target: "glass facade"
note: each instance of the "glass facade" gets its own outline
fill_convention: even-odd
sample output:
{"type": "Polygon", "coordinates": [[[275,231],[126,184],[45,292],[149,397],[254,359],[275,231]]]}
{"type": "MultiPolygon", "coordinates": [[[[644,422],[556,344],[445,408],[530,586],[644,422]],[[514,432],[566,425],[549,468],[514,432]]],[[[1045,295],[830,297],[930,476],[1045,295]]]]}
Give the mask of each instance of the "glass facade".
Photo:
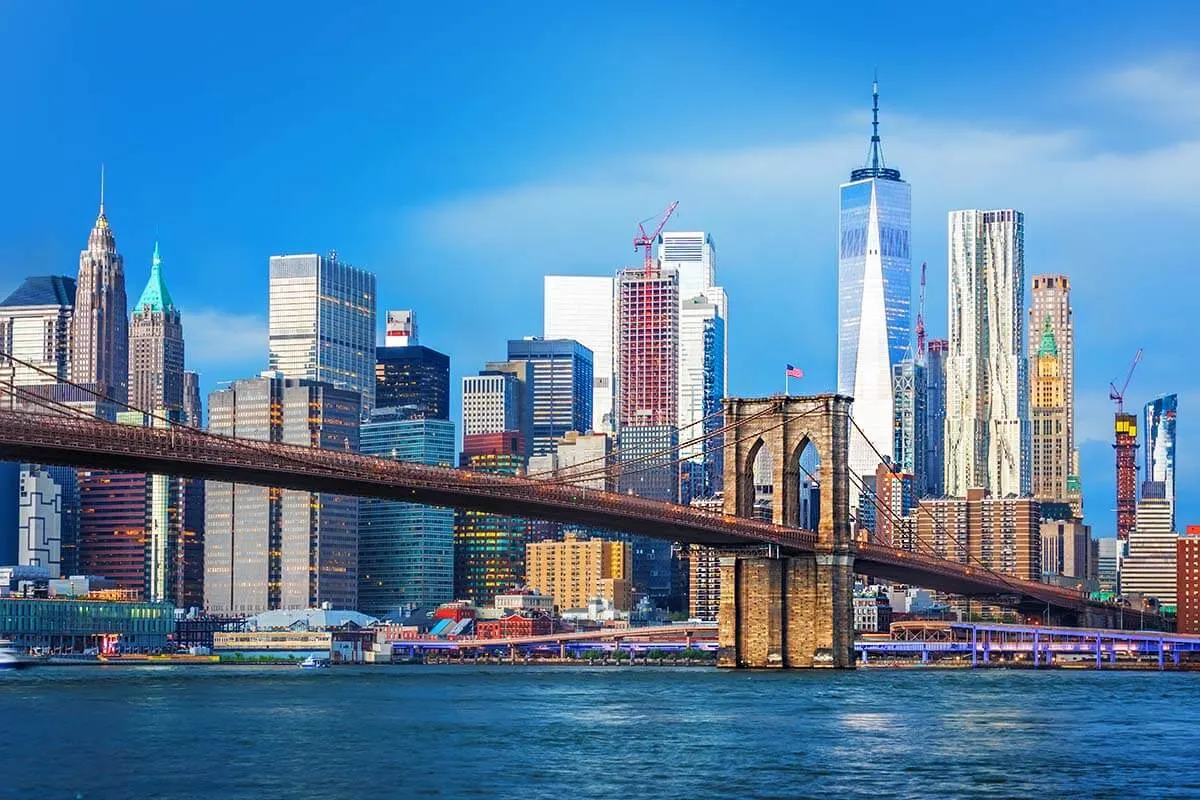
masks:
{"type": "Polygon", "coordinates": [[[375,378],[375,406],[379,408],[401,408],[409,419],[449,420],[450,357],[423,345],[380,347],[376,349],[375,378]]]}
{"type": "Polygon", "coordinates": [[[723,474],[722,441],[719,437],[686,444],[705,436],[711,436],[722,427],[721,409],[724,396],[726,335],[725,323],[718,306],[703,297],[696,297],[682,302],[680,317],[679,421],[680,459],[688,459],[687,486],[682,489],[687,498],[709,497],[720,490],[723,474]]]}
{"type": "MultiPolygon", "coordinates": [[[[450,509],[369,498],[361,500],[359,540],[359,610],[379,618],[394,618],[398,608],[407,605],[435,605],[453,600],[454,548],[454,511],[450,509]]],[[[455,459],[455,430],[452,421],[440,419],[408,419],[400,409],[376,408],[361,430],[361,452],[378,457],[437,466],[453,467],[455,459]]]]}
{"type": "Polygon", "coordinates": [[[944,338],[928,342],[925,368],[926,386],[926,464],[925,497],[942,497],[945,493],[944,477],[946,398],[946,355],[950,344],[944,338]]]}
{"type": "Polygon", "coordinates": [[[926,494],[927,419],[925,366],[916,363],[911,359],[905,359],[893,368],[893,387],[895,402],[895,414],[893,452],[893,460],[902,472],[912,476],[912,489],[919,495],[926,494]]]}
{"type": "Polygon", "coordinates": [[[574,339],[535,339],[509,340],[507,347],[507,356],[510,361],[524,361],[529,363],[532,371],[532,457],[554,453],[556,441],[569,431],[586,433],[592,424],[593,376],[592,352],[574,339]]]}
{"type": "Polygon", "coordinates": [[[1175,478],[1177,394],[1168,394],[1155,398],[1145,405],[1145,480],[1164,483],[1165,497],[1171,504],[1171,529],[1175,531],[1175,478]]]}
{"type": "Polygon", "coordinates": [[[174,632],[174,605],[169,603],[128,603],[87,600],[25,599],[0,598],[0,639],[9,640],[19,647],[49,648],[80,652],[88,647],[99,647],[102,638],[120,636],[119,645],[125,649],[145,650],[162,649],[167,645],[168,636],[174,632]]]}
{"type": "Polygon", "coordinates": [[[887,177],[872,177],[843,184],[840,193],[838,270],[839,324],[838,353],[838,392],[855,398],[853,416],[874,449],[859,435],[851,436],[850,467],[860,476],[872,475],[880,460],[874,450],[891,457],[893,419],[892,368],[911,353],[911,186],[888,173],[887,177]]]}
{"type": "MultiPolygon", "coordinates": [[[[617,438],[617,448],[622,466],[619,481],[619,492],[667,502],[678,502],[680,471],[675,464],[674,454],[678,445],[678,431],[674,426],[658,425],[654,426],[632,426],[623,428],[617,438]]],[[[638,536],[631,536],[630,541],[633,547],[633,580],[635,590],[657,599],[663,599],[671,595],[671,542],[638,536]]]]}
{"type": "MultiPolygon", "coordinates": [[[[336,608],[352,609],[357,605],[358,500],[351,497],[209,481],[206,486],[204,551],[206,604],[212,613],[252,613],[279,608],[310,608],[328,600],[336,608]]],[[[360,393],[315,382],[268,376],[240,381],[209,395],[209,430],[222,435],[355,452],[359,445],[360,393]]]]}
{"type": "Polygon", "coordinates": [[[339,262],[335,252],[328,256],[302,255],[271,256],[269,267],[269,367],[289,378],[320,381],[361,394],[364,411],[374,407],[376,343],[376,279],[373,273],[339,262]]]}
{"type": "MultiPolygon", "coordinates": [[[[468,600],[478,606],[491,606],[495,596],[522,585],[525,580],[525,546],[529,536],[530,523],[525,519],[473,511],[456,510],[454,524],[454,598],[468,600]]],[[[519,474],[525,462],[521,436],[501,433],[465,436],[461,467],[470,470],[509,475],[519,474]]]]}

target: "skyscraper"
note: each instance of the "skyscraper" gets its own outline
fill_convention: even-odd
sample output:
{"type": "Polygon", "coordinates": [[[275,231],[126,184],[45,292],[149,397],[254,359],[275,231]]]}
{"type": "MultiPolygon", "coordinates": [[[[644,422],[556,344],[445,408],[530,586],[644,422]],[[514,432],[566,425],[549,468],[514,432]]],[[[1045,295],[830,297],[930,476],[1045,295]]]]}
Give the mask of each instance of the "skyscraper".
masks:
{"type": "MultiPolygon", "coordinates": [[[[719,347],[720,372],[721,380],[719,386],[720,396],[724,397],[728,387],[728,357],[727,340],[729,312],[727,295],[723,287],[716,285],[716,257],[715,246],[711,235],[702,231],[690,232],[664,231],[660,238],[658,254],[662,269],[677,271],[679,279],[679,293],[681,304],[686,307],[689,302],[709,303],[715,306],[717,316],[722,320],[725,336],[719,347]]],[[[681,315],[681,364],[679,377],[681,398],[693,394],[686,386],[691,382],[701,382],[688,374],[683,363],[687,337],[681,315]]],[[[684,416],[684,400],[680,400],[681,427],[690,422],[684,416]]]]}
{"type": "Polygon", "coordinates": [[[574,339],[593,352],[593,390],[591,431],[611,432],[615,430],[614,413],[614,314],[615,302],[613,277],[546,276],[544,280],[544,323],[543,334],[546,339],[574,339]]]}
{"type": "Polygon", "coordinates": [[[685,472],[692,485],[686,488],[688,497],[707,497],[720,490],[723,475],[722,442],[715,434],[722,426],[722,401],[725,395],[726,325],[719,306],[702,294],[682,301],[680,316],[679,400],[680,458],[688,460],[682,466],[699,468],[685,472]],[[686,444],[705,436],[715,436],[704,440],[686,444]]]}
{"type": "Polygon", "coordinates": [[[1137,504],[1135,529],[1129,533],[1127,554],[1121,563],[1120,590],[1123,595],[1136,594],[1157,598],[1162,605],[1174,607],[1176,602],[1177,542],[1178,538],[1171,521],[1174,505],[1166,498],[1166,487],[1160,481],[1144,481],[1142,491],[1142,497],[1137,504]]]}
{"type": "Polygon", "coordinates": [[[527,338],[508,341],[507,354],[509,361],[528,362],[533,373],[532,392],[532,456],[552,454],[557,440],[569,431],[586,432],[592,425],[593,379],[591,351],[575,340],[527,338]]]}
{"type": "Polygon", "coordinates": [[[1162,483],[1165,497],[1171,508],[1171,527],[1175,531],[1175,490],[1176,486],[1175,471],[1177,394],[1166,394],[1149,401],[1145,407],[1145,436],[1146,440],[1145,461],[1145,479],[1162,483]]]}
{"type": "Polygon", "coordinates": [[[418,329],[415,312],[409,308],[402,310],[390,310],[386,312],[385,333],[385,347],[405,347],[419,345],[418,329]]]}
{"type": "Polygon", "coordinates": [[[47,567],[51,578],[61,577],[61,530],[63,515],[61,488],[48,471],[36,466],[27,466],[21,470],[18,509],[18,543],[17,564],[47,567]]]}
{"type": "Polygon", "coordinates": [[[1030,493],[1030,434],[1024,306],[1023,214],[1010,209],[991,211],[966,210],[949,213],[949,304],[950,353],[947,362],[947,414],[946,418],[945,491],[949,496],[964,497],[969,488],[986,488],[996,499],[1030,493]]]}
{"type": "Polygon", "coordinates": [[[76,291],[75,279],[64,276],[41,276],[28,278],[0,304],[0,346],[3,352],[32,365],[27,366],[0,355],[0,396],[4,397],[3,407],[10,407],[11,395],[8,387],[51,384],[68,378],[69,360],[68,342],[76,291]]]}
{"type": "Polygon", "coordinates": [[[402,409],[411,419],[449,419],[449,384],[450,360],[448,356],[425,346],[412,344],[405,346],[392,345],[376,348],[375,383],[376,407],[402,409]]]}
{"type": "MultiPolygon", "coordinates": [[[[280,608],[310,608],[328,600],[336,608],[353,609],[357,604],[358,503],[354,497],[208,481],[206,494],[205,543],[205,602],[210,611],[251,613],[280,608]]],[[[209,431],[222,435],[338,450],[357,450],[362,394],[315,381],[289,379],[269,371],[258,378],[240,380],[209,395],[209,431]]]]}
{"type": "MultiPolygon", "coordinates": [[[[359,610],[374,616],[396,618],[397,610],[404,605],[435,605],[453,600],[454,511],[450,509],[364,497],[361,503],[358,569],[359,577],[359,610]]],[[[455,423],[444,419],[408,417],[404,409],[376,407],[361,429],[360,452],[378,457],[449,468],[455,464],[455,423]]]]}
{"type": "Polygon", "coordinates": [[[894,423],[893,460],[901,472],[911,476],[912,489],[918,497],[927,496],[927,416],[926,399],[927,383],[925,373],[927,367],[907,357],[893,368],[894,423]]]}
{"type": "Polygon", "coordinates": [[[476,376],[464,376],[462,382],[463,436],[521,430],[518,406],[519,382],[515,376],[507,373],[484,371],[476,376]]]}
{"type": "Polygon", "coordinates": [[[945,430],[946,408],[946,357],[950,344],[945,338],[928,341],[926,366],[926,464],[927,474],[925,491],[927,497],[942,497],[945,493],[945,430]]]}
{"type": "Polygon", "coordinates": [[[1032,366],[1034,370],[1031,397],[1032,444],[1031,457],[1032,494],[1039,500],[1063,502],[1068,498],[1067,481],[1070,473],[1071,453],[1064,378],[1062,373],[1063,355],[1058,347],[1051,320],[1046,318],[1032,366]]]}
{"type": "Polygon", "coordinates": [[[313,254],[271,256],[269,267],[269,369],[281,372],[285,377],[324,382],[336,388],[350,389],[362,395],[364,411],[374,407],[376,350],[376,281],[374,273],[339,262],[335,251],[326,256],[313,254]]]}
{"type": "MultiPolygon", "coordinates": [[[[893,367],[911,353],[912,321],[911,255],[910,249],[911,190],[897,169],[885,166],[878,128],[878,83],[873,84],[873,128],[867,163],[851,172],[850,181],[840,187],[838,281],[838,393],[854,397],[853,417],[861,433],[853,430],[850,441],[850,468],[861,477],[873,476],[881,455],[892,458],[894,407],[892,391],[893,367]]],[[[857,504],[857,491],[852,489],[851,505],[857,504]]]]}
{"type": "Polygon", "coordinates": [[[70,356],[70,380],[77,383],[93,385],[97,390],[120,402],[127,400],[129,326],[122,256],[118,255],[114,235],[105,214],[103,176],[99,212],[86,247],[80,254],[74,309],[69,340],[70,356]]]}
{"type": "MultiPolygon", "coordinates": [[[[496,595],[517,587],[525,582],[525,546],[529,531],[529,521],[522,518],[459,509],[455,511],[454,532],[454,598],[468,600],[478,606],[491,605],[496,595]]],[[[518,432],[509,431],[464,436],[460,465],[463,469],[505,475],[517,475],[523,468],[525,447],[518,432]]]]}
{"type": "Polygon", "coordinates": [[[193,371],[184,371],[183,376],[183,419],[185,424],[200,428],[204,427],[204,420],[200,390],[198,373],[193,371]]]}
{"type": "Polygon", "coordinates": [[[171,298],[162,275],[159,247],[156,242],[152,259],[149,279],[134,309],[129,336],[129,379],[130,403],[136,408],[153,413],[182,412],[184,405],[184,340],[180,311],[171,298]]]}
{"type": "MultiPolygon", "coordinates": [[[[1031,417],[1037,389],[1039,353],[1033,346],[1041,341],[1048,326],[1052,334],[1058,356],[1058,372],[1062,387],[1063,427],[1062,464],[1055,463],[1052,468],[1055,472],[1061,467],[1064,477],[1062,483],[1065,493],[1056,500],[1069,499],[1076,508],[1076,516],[1082,517],[1082,502],[1078,461],[1078,449],[1075,435],[1074,336],[1073,310],[1071,304],[1071,284],[1068,276],[1060,274],[1043,274],[1032,276],[1028,334],[1031,417]]],[[[1044,471],[1048,465],[1043,457],[1041,465],[1031,463],[1032,489],[1037,494],[1037,473],[1040,465],[1044,471]]],[[[1034,422],[1033,437],[1039,435],[1034,422]]],[[[1037,458],[1035,446],[1033,453],[1037,458]]]]}

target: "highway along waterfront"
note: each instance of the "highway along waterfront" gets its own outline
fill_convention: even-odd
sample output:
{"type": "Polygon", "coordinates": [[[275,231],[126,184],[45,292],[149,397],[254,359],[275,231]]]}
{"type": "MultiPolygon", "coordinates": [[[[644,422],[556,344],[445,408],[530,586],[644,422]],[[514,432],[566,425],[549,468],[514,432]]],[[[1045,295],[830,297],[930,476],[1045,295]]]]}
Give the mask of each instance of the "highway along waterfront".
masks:
{"type": "Polygon", "coordinates": [[[1200,676],[1195,673],[1052,670],[892,670],[760,672],[657,668],[370,667],[345,666],[312,671],[289,666],[108,666],[86,669],[44,668],[0,673],[0,780],[0,797],[136,798],[391,797],[669,797],[712,798],[883,797],[1200,797],[1200,770],[1190,732],[1200,714],[1200,676]]]}

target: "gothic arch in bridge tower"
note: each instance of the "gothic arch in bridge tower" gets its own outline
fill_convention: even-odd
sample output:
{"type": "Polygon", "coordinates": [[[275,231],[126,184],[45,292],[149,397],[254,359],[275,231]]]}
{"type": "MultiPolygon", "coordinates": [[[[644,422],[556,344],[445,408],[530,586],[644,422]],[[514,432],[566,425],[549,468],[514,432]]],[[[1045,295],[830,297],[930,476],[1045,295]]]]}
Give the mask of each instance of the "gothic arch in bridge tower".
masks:
{"type": "Polygon", "coordinates": [[[752,517],[755,498],[754,462],[764,446],[772,455],[772,519],[777,524],[799,527],[801,478],[806,476],[800,461],[807,448],[812,447],[821,460],[820,514],[816,532],[823,547],[835,550],[850,543],[849,515],[848,448],[850,398],[838,395],[820,395],[808,397],[729,398],[725,402],[725,513],[743,517],[752,517]]]}

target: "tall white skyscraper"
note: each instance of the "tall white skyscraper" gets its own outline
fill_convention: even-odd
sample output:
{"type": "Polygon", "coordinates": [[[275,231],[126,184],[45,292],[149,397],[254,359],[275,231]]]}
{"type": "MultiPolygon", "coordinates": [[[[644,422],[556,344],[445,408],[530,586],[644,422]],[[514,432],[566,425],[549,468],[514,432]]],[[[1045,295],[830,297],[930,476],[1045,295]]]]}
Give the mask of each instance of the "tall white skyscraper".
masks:
{"type": "Polygon", "coordinates": [[[614,281],[612,277],[568,276],[546,276],[544,280],[544,339],[575,339],[593,352],[593,382],[592,427],[593,431],[612,432],[614,368],[614,281]]]}
{"type": "Polygon", "coordinates": [[[1028,495],[1031,491],[1030,452],[1031,447],[1025,330],[1023,235],[1023,213],[1011,209],[991,211],[967,210],[949,213],[949,352],[946,365],[945,494],[964,498],[968,489],[981,486],[997,498],[1028,495]]]}
{"type": "MultiPolygon", "coordinates": [[[[715,247],[711,235],[705,232],[674,232],[666,231],[661,234],[658,255],[662,268],[675,270],[679,277],[679,297],[682,305],[700,296],[716,307],[719,317],[723,320],[727,342],[729,312],[727,295],[723,287],[716,285],[716,258],[715,247]]],[[[720,387],[723,397],[728,387],[728,346],[723,344],[721,352],[721,370],[723,378],[720,387]]],[[[681,392],[685,380],[681,372],[681,392]]],[[[681,419],[681,426],[687,423],[681,419]]]]}
{"type": "Polygon", "coordinates": [[[409,309],[402,310],[390,310],[386,312],[385,335],[385,347],[405,347],[419,345],[418,328],[414,310],[409,309]]]}
{"type": "Polygon", "coordinates": [[[348,389],[362,394],[364,411],[374,407],[376,338],[376,279],[373,273],[339,262],[335,252],[327,256],[313,254],[271,256],[269,268],[269,370],[281,372],[287,378],[321,381],[338,388],[348,389]]]}
{"type": "MultiPolygon", "coordinates": [[[[878,84],[873,85],[873,131],[866,165],[851,171],[850,181],[840,186],[838,285],[838,392],[854,398],[852,415],[861,433],[853,429],[850,438],[850,469],[861,478],[873,476],[882,456],[893,458],[893,368],[911,354],[912,303],[910,240],[911,190],[897,169],[885,166],[878,129],[878,84]]],[[[851,507],[857,507],[858,492],[852,480],[851,507]]]]}

